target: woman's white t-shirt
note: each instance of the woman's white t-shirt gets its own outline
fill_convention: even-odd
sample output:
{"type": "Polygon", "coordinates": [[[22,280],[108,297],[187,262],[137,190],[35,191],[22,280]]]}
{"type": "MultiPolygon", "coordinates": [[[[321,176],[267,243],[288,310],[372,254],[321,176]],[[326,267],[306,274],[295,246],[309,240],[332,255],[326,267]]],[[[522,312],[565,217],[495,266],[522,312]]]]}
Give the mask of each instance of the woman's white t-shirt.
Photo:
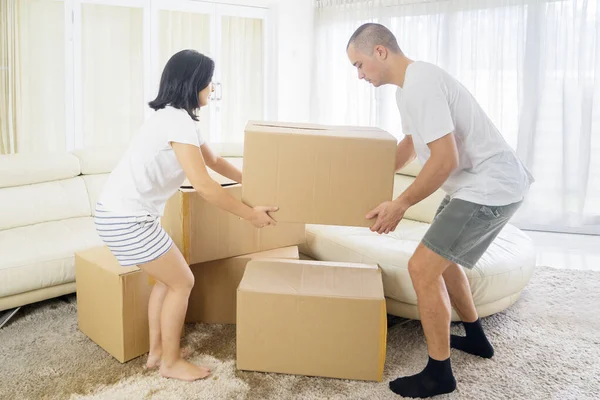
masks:
{"type": "Polygon", "coordinates": [[[104,209],[129,215],[137,215],[148,214],[162,217],[166,202],[178,189],[185,180],[185,174],[179,163],[170,142],[189,144],[200,147],[204,142],[194,121],[185,110],[168,106],[157,111],[144,123],[139,132],[132,140],[130,145],[117,166],[111,173],[99,197],[98,201],[104,209]]]}

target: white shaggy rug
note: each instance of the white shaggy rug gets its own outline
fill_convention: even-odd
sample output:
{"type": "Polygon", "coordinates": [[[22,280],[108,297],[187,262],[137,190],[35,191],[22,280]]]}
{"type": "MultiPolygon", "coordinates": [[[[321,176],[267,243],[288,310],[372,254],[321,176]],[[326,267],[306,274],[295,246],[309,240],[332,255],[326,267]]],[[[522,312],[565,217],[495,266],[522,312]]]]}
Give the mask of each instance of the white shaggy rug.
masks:
{"type": "MultiPolygon", "coordinates": [[[[420,323],[416,321],[403,321],[389,329],[384,382],[376,383],[236,371],[235,366],[235,326],[188,324],[183,345],[193,350],[189,360],[211,366],[214,375],[208,380],[187,383],[161,378],[156,371],[144,371],[145,356],[122,365],[77,330],[75,295],[24,307],[0,332],[0,399],[7,399],[248,399],[399,399],[388,388],[388,382],[396,377],[419,372],[426,363],[426,347],[420,323]]],[[[539,267],[518,302],[506,311],[484,319],[483,324],[497,353],[492,360],[485,360],[452,350],[452,362],[458,385],[457,391],[439,399],[600,399],[600,272],[565,270],[539,267]]],[[[452,331],[462,332],[457,324],[452,331]]]]}

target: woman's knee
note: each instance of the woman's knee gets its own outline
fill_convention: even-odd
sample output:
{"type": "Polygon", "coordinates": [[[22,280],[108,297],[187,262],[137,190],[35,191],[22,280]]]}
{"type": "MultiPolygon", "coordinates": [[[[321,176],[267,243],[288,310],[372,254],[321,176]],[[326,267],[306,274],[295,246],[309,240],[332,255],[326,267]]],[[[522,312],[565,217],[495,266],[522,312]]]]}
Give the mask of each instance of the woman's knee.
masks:
{"type": "Polygon", "coordinates": [[[195,283],[195,278],[189,267],[182,270],[183,272],[175,277],[168,286],[172,290],[191,292],[192,289],[195,283]]]}

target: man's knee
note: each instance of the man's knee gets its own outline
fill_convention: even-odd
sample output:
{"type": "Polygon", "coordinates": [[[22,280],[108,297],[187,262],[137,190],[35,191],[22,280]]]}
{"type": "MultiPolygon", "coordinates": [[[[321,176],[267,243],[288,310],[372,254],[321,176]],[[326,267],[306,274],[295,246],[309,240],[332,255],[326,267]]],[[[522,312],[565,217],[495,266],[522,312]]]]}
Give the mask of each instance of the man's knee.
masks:
{"type": "Polygon", "coordinates": [[[439,257],[428,257],[427,251],[431,251],[429,249],[421,251],[416,251],[409,260],[408,265],[408,270],[415,289],[417,289],[422,286],[427,286],[434,283],[439,280],[443,273],[447,264],[447,260],[444,260],[439,257]]]}
{"type": "Polygon", "coordinates": [[[414,255],[409,259],[408,266],[408,271],[410,275],[413,285],[416,288],[423,285],[427,285],[429,283],[428,281],[432,278],[428,278],[427,267],[426,263],[418,255],[414,255]]]}

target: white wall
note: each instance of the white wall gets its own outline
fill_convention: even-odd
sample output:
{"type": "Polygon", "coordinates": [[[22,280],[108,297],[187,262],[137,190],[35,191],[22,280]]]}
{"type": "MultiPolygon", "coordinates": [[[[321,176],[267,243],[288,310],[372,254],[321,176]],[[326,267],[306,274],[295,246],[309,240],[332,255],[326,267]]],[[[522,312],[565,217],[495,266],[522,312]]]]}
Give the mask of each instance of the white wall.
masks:
{"type": "Polygon", "coordinates": [[[274,116],[280,121],[309,122],[310,114],[310,91],[312,75],[312,54],[314,19],[314,0],[280,0],[272,5],[272,10],[276,51],[270,61],[276,63],[277,70],[273,77],[276,83],[275,87],[270,95],[276,98],[276,111],[274,116]]]}

